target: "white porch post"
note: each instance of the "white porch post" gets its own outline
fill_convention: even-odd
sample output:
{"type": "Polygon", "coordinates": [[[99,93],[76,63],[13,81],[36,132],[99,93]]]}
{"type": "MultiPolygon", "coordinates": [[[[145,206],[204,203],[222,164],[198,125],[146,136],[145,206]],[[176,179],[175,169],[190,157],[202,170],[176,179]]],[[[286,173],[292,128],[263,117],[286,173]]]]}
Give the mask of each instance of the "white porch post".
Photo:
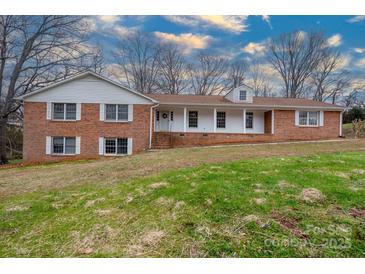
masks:
{"type": "Polygon", "coordinates": [[[184,123],[183,127],[183,131],[186,132],[186,127],[187,119],[186,115],[187,117],[187,110],[185,106],[184,109],[184,115],[183,119],[184,123]]]}
{"type": "Polygon", "coordinates": [[[342,136],[342,129],[343,115],[343,110],[340,114],[340,123],[339,128],[340,130],[339,131],[340,135],[338,136],[342,136]]]}
{"type": "Polygon", "coordinates": [[[216,130],[216,124],[217,112],[216,108],[214,108],[214,112],[213,121],[214,125],[213,123],[213,131],[215,134],[216,130]]]}
{"type": "Polygon", "coordinates": [[[243,133],[246,133],[246,109],[243,109],[243,133]]]}
{"type": "Polygon", "coordinates": [[[271,134],[274,134],[275,132],[275,113],[273,109],[271,111],[271,116],[272,114],[271,119],[271,134]]]}

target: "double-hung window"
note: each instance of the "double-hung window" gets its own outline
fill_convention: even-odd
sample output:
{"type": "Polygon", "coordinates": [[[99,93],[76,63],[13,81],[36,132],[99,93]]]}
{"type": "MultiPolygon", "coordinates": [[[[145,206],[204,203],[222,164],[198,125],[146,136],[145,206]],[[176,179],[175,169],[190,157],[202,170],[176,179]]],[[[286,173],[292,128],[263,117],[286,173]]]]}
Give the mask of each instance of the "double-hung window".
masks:
{"type": "Polygon", "coordinates": [[[52,140],[52,153],[55,154],[66,154],[64,155],[75,154],[76,152],[76,137],[53,137],[52,140]]]}
{"type": "Polygon", "coordinates": [[[128,105],[112,104],[106,104],[105,107],[105,120],[110,121],[128,121],[128,105]]]}
{"type": "Polygon", "coordinates": [[[253,129],[253,112],[246,112],[246,129],[253,129]]]}
{"type": "Polygon", "coordinates": [[[128,154],[128,139],[126,138],[106,138],[104,144],[105,142],[105,154],[114,155],[124,155],[128,154]]]}
{"type": "Polygon", "coordinates": [[[247,91],[245,90],[240,90],[239,93],[239,100],[244,101],[246,101],[247,97],[247,91]]]}
{"type": "Polygon", "coordinates": [[[77,106],[76,108],[76,103],[53,103],[53,112],[52,110],[54,120],[76,120],[76,112],[77,106]]]}
{"type": "Polygon", "coordinates": [[[216,115],[216,127],[219,128],[225,128],[226,126],[226,112],[217,112],[216,115]]]}
{"type": "Polygon", "coordinates": [[[299,125],[302,126],[318,126],[319,114],[319,112],[315,111],[316,112],[310,111],[299,111],[299,125]]]}
{"type": "Polygon", "coordinates": [[[192,128],[197,128],[198,126],[198,111],[189,111],[189,127],[192,128]]]}

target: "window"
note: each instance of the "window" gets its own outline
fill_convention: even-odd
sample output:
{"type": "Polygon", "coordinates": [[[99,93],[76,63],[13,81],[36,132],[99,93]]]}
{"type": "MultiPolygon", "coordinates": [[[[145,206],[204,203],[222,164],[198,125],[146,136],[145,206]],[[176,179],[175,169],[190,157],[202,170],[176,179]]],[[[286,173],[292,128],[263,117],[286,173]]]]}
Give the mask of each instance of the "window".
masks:
{"type": "Polygon", "coordinates": [[[157,109],[156,111],[156,121],[159,121],[160,119],[160,113],[157,109]]]}
{"type": "Polygon", "coordinates": [[[189,111],[189,127],[192,128],[197,128],[198,126],[198,111],[189,111]]]}
{"type": "Polygon", "coordinates": [[[239,96],[239,100],[245,101],[247,98],[247,91],[245,90],[240,90],[239,96]]]}
{"type": "Polygon", "coordinates": [[[128,119],[128,105],[122,105],[110,104],[106,104],[105,107],[105,120],[110,121],[127,121],[128,119]]]}
{"type": "Polygon", "coordinates": [[[53,119],[58,120],[76,120],[76,103],[53,103],[53,119]]]}
{"type": "Polygon", "coordinates": [[[105,154],[113,154],[118,155],[122,154],[123,155],[128,153],[128,139],[126,138],[109,138],[105,139],[105,154]]]}
{"type": "Polygon", "coordinates": [[[217,112],[216,122],[217,124],[217,128],[225,128],[226,126],[226,112],[217,112]]]}
{"type": "Polygon", "coordinates": [[[314,112],[300,111],[299,114],[299,125],[308,126],[317,126],[318,124],[318,112],[314,112]]]}
{"type": "Polygon", "coordinates": [[[253,112],[246,112],[246,129],[253,129],[253,112]]]}
{"type": "Polygon", "coordinates": [[[75,154],[76,152],[76,138],[74,137],[53,137],[52,140],[53,141],[52,146],[52,153],[55,154],[75,154]]]}

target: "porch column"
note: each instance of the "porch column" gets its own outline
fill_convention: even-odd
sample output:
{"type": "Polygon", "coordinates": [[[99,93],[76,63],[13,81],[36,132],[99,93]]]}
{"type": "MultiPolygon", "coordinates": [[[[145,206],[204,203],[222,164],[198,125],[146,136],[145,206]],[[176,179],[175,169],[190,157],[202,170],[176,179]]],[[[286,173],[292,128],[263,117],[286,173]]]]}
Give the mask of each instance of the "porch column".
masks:
{"type": "Polygon", "coordinates": [[[271,111],[271,134],[274,134],[275,132],[275,114],[273,108],[271,111]]]}
{"type": "Polygon", "coordinates": [[[216,108],[214,108],[214,112],[213,121],[214,125],[213,123],[213,131],[215,134],[216,130],[216,122],[217,118],[216,120],[217,116],[217,112],[216,108]]]}
{"type": "Polygon", "coordinates": [[[186,115],[187,117],[187,110],[185,106],[184,109],[184,113],[183,120],[184,122],[183,127],[183,131],[186,132],[186,127],[187,119],[186,115]]]}
{"type": "Polygon", "coordinates": [[[246,133],[246,109],[243,109],[243,133],[246,133]]]}

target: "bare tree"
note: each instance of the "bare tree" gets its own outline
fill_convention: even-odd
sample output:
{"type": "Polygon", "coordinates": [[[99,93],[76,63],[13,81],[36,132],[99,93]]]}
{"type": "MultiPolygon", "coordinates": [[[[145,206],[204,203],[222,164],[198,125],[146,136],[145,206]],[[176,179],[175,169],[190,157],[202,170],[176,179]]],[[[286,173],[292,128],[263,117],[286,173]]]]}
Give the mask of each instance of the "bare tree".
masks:
{"type": "Polygon", "coordinates": [[[138,31],[127,35],[121,40],[119,44],[120,49],[118,51],[114,52],[117,62],[122,68],[126,83],[128,86],[142,93],[150,93],[154,91],[156,87],[156,79],[158,71],[158,56],[160,52],[160,45],[152,37],[142,32],[138,31]]]}
{"type": "Polygon", "coordinates": [[[263,70],[262,65],[258,63],[254,63],[250,68],[249,76],[250,76],[248,80],[246,81],[246,85],[252,89],[254,93],[255,96],[258,96],[267,97],[272,95],[273,86],[268,78],[267,74],[265,74],[263,70]]]}
{"type": "Polygon", "coordinates": [[[88,26],[82,17],[70,16],[0,16],[0,165],[8,162],[6,155],[6,127],[9,115],[17,111],[21,105],[15,98],[26,93],[48,84],[62,79],[85,68],[84,63],[81,61],[88,55],[83,52],[85,48],[83,44],[88,26]]]}
{"type": "Polygon", "coordinates": [[[185,90],[189,83],[188,79],[187,70],[187,64],[180,49],[176,46],[178,45],[168,44],[163,46],[157,58],[158,66],[158,73],[156,82],[159,92],[167,93],[172,94],[178,94],[185,90]]]}
{"type": "Polygon", "coordinates": [[[225,89],[224,83],[223,82],[224,78],[223,77],[226,71],[228,63],[226,59],[221,57],[200,53],[198,57],[198,63],[191,66],[189,71],[191,80],[191,85],[193,90],[195,94],[202,95],[208,95],[218,93],[225,89]]]}
{"type": "Polygon", "coordinates": [[[309,79],[310,84],[313,86],[313,99],[319,101],[326,101],[330,99],[333,104],[335,103],[338,97],[350,87],[351,83],[351,78],[349,72],[345,70],[340,68],[342,60],[341,54],[337,51],[335,52],[328,48],[323,48],[323,56],[317,67],[311,75],[309,79]]]}
{"type": "Polygon", "coordinates": [[[237,62],[230,63],[229,66],[226,78],[226,89],[229,91],[233,90],[233,89],[243,85],[245,81],[247,75],[248,67],[246,62],[242,61],[235,61],[237,62]]]}
{"type": "Polygon", "coordinates": [[[322,33],[313,32],[306,34],[302,32],[292,32],[283,34],[270,42],[268,59],[272,66],[280,75],[284,84],[284,93],[285,97],[297,98],[302,97],[305,91],[305,87],[306,81],[317,67],[322,58],[323,50],[327,45],[327,42],[322,33]]]}

